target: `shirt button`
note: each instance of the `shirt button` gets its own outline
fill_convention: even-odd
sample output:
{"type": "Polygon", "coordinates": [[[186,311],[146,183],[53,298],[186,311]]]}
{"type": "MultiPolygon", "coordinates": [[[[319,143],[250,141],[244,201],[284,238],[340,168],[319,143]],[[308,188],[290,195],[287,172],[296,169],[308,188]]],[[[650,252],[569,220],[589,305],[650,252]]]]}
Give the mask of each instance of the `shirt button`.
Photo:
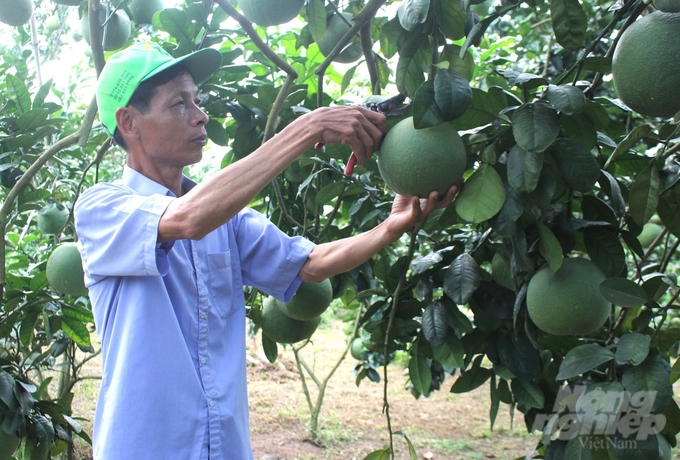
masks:
{"type": "Polygon", "coordinates": [[[201,312],[200,314],[200,318],[203,319],[207,318],[206,317],[206,316],[205,312],[201,312]]]}
{"type": "Polygon", "coordinates": [[[206,359],[205,357],[204,357],[200,359],[201,364],[205,364],[207,360],[206,359]]]}
{"type": "Polygon", "coordinates": [[[210,400],[209,405],[211,406],[209,407],[213,407],[215,406],[215,402],[214,400],[210,400]]]}

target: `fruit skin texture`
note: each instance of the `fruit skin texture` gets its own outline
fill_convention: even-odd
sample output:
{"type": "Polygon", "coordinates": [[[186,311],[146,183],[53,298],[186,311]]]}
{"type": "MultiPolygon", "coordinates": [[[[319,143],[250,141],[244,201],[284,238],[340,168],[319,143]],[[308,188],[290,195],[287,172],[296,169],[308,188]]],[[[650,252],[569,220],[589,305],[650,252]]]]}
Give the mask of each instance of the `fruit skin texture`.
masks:
{"type": "Polygon", "coordinates": [[[17,27],[26,24],[30,19],[33,13],[33,0],[0,0],[0,22],[17,27]]]}
{"type": "Polygon", "coordinates": [[[283,303],[279,301],[279,306],[284,313],[291,318],[304,321],[314,319],[320,316],[328,307],[332,300],[332,285],[328,278],[319,283],[303,281],[298,289],[289,302],[283,303]]]}
{"type": "Polygon", "coordinates": [[[260,325],[263,333],[272,340],[279,343],[295,343],[310,338],[317,328],[320,322],[320,317],[305,321],[297,320],[289,317],[279,308],[280,302],[273,297],[269,297],[264,301],[263,305],[260,325]]]}
{"type": "Polygon", "coordinates": [[[654,7],[658,10],[664,12],[675,13],[680,12],[680,0],[653,0],[652,2],[654,7]]]}
{"type": "Polygon", "coordinates": [[[362,339],[357,337],[353,340],[350,348],[350,352],[352,357],[357,360],[362,360],[362,353],[368,349],[364,345],[362,339]]]}
{"type": "Polygon", "coordinates": [[[612,68],[612,77],[620,98],[631,109],[643,115],[658,117],[671,117],[680,111],[680,56],[680,15],[655,11],[634,22],[622,35],[613,55],[612,68]]]}
{"type": "Polygon", "coordinates": [[[82,265],[82,260],[76,244],[73,241],[61,244],[54,249],[47,261],[46,270],[47,279],[50,285],[56,290],[64,294],[77,296],[86,295],[88,291],[84,283],[84,273],[82,265]]]}
{"type": "Polygon", "coordinates": [[[37,221],[38,228],[45,233],[50,234],[57,234],[67,222],[69,215],[69,210],[60,203],[49,203],[38,212],[37,221]]]}
{"type": "Polygon", "coordinates": [[[651,245],[661,232],[663,228],[662,226],[656,223],[652,222],[647,222],[643,227],[642,232],[638,235],[638,239],[644,249],[651,245]]]}
{"type": "Polygon", "coordinates": [[[591,260],[580,258],[565,258],[560,269],[553,275],[547,265],[534,274],[529,283],[526,298],[529,316],[537,327],[543,331],[553,335],[587,335],[599,329],[606,322],[610,309],[610,304],[602,295],[599,288],[600,283],[607,278],[591,260]]]}
{"type": "Polygon", "coordinates": [[[239,0],[239,6],[248,20],[264,27],[283,24],[289,22],[293,19],[298,16],[304,4],[304,0],[239,0]]]}
{"type": "MultiPolygon", "coordinates": [[[[132,25],[128,16],[123,10],[118,10],[107,24],[106,40],[103,44],[104,51],[111,51],[119,49],[125,46],[130,37],[132,25]]],[[[86,42],[90,45],[89,14],[86,9],[81,19],[81,32],[86,42]]],[[[100,11],[100,23],[103,24],[106,18],[106,13],[104,7],[100,11]]],[[[102,29],[102,34],[105,32],[102,29]]]]}
{"type": "MultiPolygon", "coordinates": [[[[325,56],[329,55],[345,34],[350,30],[350,26],[341,18],[336,13],[328,19],[326,30],[318,42],[320,52],[325,56]]],[[[340,63],[351,63],[356,61],[363,56],[363,52],[359,43],[355,42],[350,42],[336,57],[334,61],[340,63]]],[[[345,18],[351,23],[353,15],[346,13],[342,13],[345,18]]]]}
{"type": "Polygon", "coordinates": [[[466,167],[466,152],[464,143],[453,126],[447,122],[430,128],[416,129],[413,124],[413,118],[409,117],[401,121],[389,130],[383,139],[378,156],[379,171],[383,179],[392,190],[401,195],[408,197],[416,195],[424,199],[435,189],[440,195],[445,194],[450,187],[460,182],[466,167]]]}
{"type": "Polygon", "coordinates": [[[131,14],[131,19],[137,24],[145,24],[151,23],[153,16],[156,12],[161,11],[165,6],[163,0],[132,0],[129,5],[129,9],[131,14]]]}

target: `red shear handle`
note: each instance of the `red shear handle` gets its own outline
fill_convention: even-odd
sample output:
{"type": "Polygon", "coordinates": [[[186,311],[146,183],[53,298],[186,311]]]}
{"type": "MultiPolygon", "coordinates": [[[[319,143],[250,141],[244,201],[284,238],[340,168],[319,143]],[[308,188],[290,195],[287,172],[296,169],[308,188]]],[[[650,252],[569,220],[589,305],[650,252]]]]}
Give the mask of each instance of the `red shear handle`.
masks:
{"type": "MultiPolygon", "coordinates": [[[[354,153],[352,153],[349,159],[345,169],[345,176],[349,177],[350,176],[352,175],[354,167],[356,166],[357,162],[357,158],[354,153]]],[[[316,150],[320,150],[324,145],[325,144],[321,142],[317,142],[314,147],[316,150]]]]}

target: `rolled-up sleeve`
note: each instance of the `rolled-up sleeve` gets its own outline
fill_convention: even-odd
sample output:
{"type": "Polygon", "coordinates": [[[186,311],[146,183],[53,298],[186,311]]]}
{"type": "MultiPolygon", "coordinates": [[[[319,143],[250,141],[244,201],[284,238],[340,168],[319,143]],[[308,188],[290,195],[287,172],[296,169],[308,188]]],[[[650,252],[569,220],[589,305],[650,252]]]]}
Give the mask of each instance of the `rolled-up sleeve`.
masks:
{"type": "Polygon", "coordinates": [[[79,247],[85,270],[86,283],[88,286],[107,276],[162,276],[168,271],[167,255],[173,243],[157,244],[158,227],[160,219],[173,197],[158,194],[143,196],[122,185],[112,184],[98,184],[85,192],[76,203],[74,215],[79,247]]]}
{"type": "Polygon", "coordinates": [[[255,287],[283,301],[288,301],[296,291],[302,281],[298,274],[315,245],[310,241],[299,236],[290,237],[259,213],[251,209],[246,209],[238,215],[234,226],[240,259],[244,284],[255,287]]]}

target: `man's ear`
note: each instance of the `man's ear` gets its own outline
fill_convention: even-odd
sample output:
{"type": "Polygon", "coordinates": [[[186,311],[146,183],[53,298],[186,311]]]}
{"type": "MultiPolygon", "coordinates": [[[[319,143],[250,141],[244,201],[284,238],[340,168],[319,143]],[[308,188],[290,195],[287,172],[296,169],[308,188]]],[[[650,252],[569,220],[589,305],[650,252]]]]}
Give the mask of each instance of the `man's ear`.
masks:
{"type": "Polygon", "coordinates": [[[133,109],[129,107],[121,107],[116,110],[115,115],[117,125],[117,129],[120,131],[124,138],[127,138],[135,133],[134,114],[132,113],[133,109]]]}

